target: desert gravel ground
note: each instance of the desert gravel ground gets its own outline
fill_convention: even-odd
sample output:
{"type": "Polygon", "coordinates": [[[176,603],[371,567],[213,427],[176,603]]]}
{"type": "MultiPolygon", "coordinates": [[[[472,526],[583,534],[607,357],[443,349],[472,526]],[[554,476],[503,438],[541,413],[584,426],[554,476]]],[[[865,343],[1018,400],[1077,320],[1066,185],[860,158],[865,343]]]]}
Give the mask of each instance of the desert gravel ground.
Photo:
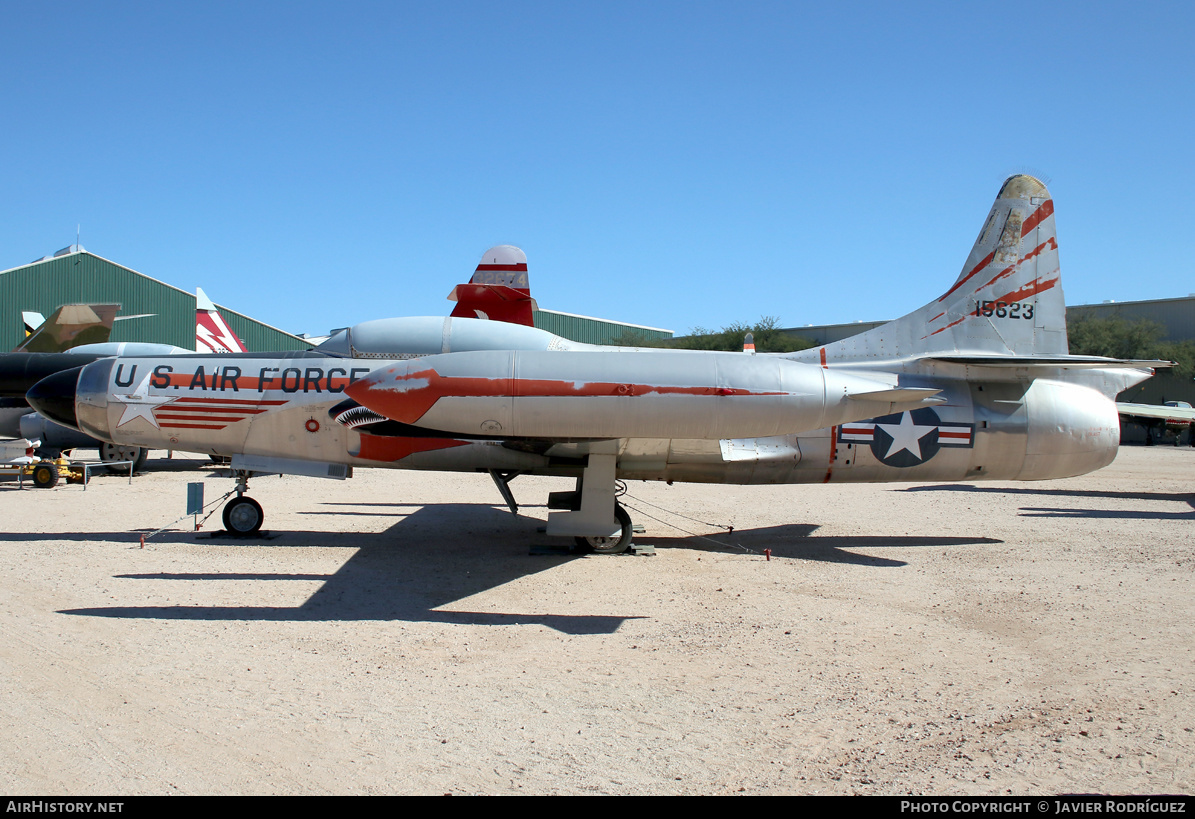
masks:
{"type": "Polygon", "coordinates": [[[656,556],[582,557],[542,552],[546,492],[569,482],[523,477],[511,484],[524,507],[515,519],[486,476],[364,471],[345,483],[296,477],[255,479],[252,494],[265,506],[270,537],[251,542],[212,537],[219,513],[197,534],[187,519],[140,547],[138,534],[169,525],[185,512],[186,482],[204,479],[209,502],[232,484],[197,460],[154,461],[131,485],[116,477],[46,491],[0,482],[0,791],[39,794],[609,793],[896,794],[1191,793],[1195,788],[1195,703],[1192,698],[1195,450],[1124,447],[1112,467],[1084,478],[1029,484],[730,487],[631,483],[626,500],[656,556]]]}

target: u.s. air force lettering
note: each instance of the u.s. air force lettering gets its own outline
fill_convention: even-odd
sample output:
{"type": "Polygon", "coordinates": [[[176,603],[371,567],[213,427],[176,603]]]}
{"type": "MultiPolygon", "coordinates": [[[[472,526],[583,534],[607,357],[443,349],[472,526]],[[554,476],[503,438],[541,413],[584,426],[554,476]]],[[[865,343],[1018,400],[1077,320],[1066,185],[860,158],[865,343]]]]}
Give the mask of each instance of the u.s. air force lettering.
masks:
{"type": "Polygon", "coordinates": [[[901,413],[880,417],[868,422],[845,424],[839,428],[841,441],[852,443],[869,443],[874,456],[884,464],[895,467],[912,467],[928,461],[943,447],[973,447],[974,424],[943,424],[933,408],[920,408],[901,413]]]}
{"type": "MultiPolygon", "coordinates": [[[[213,366],[209,372],[202,364],[192,372],[175,372],[175,364],[161,364],[153,367],[148,385],[156,389],[183,388],[195,390],[227,392],[280,390],[285,393],[342,393],[347,386],[370,372],[368,367],[286,367],[259,367],[256,375],[245,374],[241,367],[233,365],[213,366]]],[[[115,368],[113,379],[117,387],[128,387],[137,382],[138,364],[126,365],[122,363],[115,368]]]]}

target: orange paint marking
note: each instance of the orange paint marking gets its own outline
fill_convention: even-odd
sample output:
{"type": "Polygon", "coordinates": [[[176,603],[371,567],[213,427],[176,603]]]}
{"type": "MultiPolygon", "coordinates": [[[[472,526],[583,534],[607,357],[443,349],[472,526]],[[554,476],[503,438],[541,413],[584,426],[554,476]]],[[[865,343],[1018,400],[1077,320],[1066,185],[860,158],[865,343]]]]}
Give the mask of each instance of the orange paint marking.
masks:
{"type": "Polygon", "coordinates": [[[1035,228],[1041,222],[1054,213],[1054,207],[1052,199],[1048,199],[1022,224],[1022,238],[1035,228]]]}
{"type": "Polygon", "coordinates": [[[368,379],[355,382],[346,389],[346,395],[363,405],[392,419],[405,423],[415,423],[442,397],[632,397],[653,394],[676,394],[700,396],[760,396],[785,394],[781,392],[763,392],[721,387],[684,387],[602,382],[580,383],[562,380],[494,378],[443,376],[431,368],[397,376],[394,381],[381,383],[368,379]],[[427,385],[415,386],[418,382],[426,380],[427,385]]]}
{"type": "Polygon", "coordinates": [[[466,445],[467,441],[442,438],[414,438],[378,436],[362,432],[360,452],[354,457],[370,460],[386,462],[395,462],[418,452],[430,451],[466,445]]]}

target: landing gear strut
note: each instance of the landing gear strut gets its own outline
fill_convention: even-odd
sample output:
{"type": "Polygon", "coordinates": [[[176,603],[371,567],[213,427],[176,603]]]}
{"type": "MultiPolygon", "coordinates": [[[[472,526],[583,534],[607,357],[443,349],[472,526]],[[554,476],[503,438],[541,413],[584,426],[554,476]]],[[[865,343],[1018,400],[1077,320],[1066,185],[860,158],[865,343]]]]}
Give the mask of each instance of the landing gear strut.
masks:
{"type": "Polygon", "coordinates": [[[626,551],[632,544],[632,524],[629,514],[615,499],[617,442],[595,445],[587,457],[587,461],[575,492],[550,493],[549,508],[568,510],[549,513],[547,534],[553,536],[573,536],[578,546],[585,550],[603,554],[617,554],[626,551]]]}
{"type": "Polygon", "coordinates": [[[248,473],[238,471],[236,475],[237,483],[237,496],[228,502],[223,509],[222,517],[225,528],[230,534],[246,536],[255,534],[259,531],[264,521],[264,513],[259,503],[244,494],[248,489],[248,473]]]}

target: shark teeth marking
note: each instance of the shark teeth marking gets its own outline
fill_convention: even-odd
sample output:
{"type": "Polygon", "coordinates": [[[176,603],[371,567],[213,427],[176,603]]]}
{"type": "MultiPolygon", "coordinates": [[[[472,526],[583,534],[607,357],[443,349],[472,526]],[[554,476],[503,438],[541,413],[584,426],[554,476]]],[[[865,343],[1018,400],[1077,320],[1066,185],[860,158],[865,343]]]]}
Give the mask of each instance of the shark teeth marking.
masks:
{"type": "Polygon", "coordinates": [[[351,429],[385,421],[387,418],[363,406],[355,406],[338,414],[335,419],[338,423],[351,429]]]}

